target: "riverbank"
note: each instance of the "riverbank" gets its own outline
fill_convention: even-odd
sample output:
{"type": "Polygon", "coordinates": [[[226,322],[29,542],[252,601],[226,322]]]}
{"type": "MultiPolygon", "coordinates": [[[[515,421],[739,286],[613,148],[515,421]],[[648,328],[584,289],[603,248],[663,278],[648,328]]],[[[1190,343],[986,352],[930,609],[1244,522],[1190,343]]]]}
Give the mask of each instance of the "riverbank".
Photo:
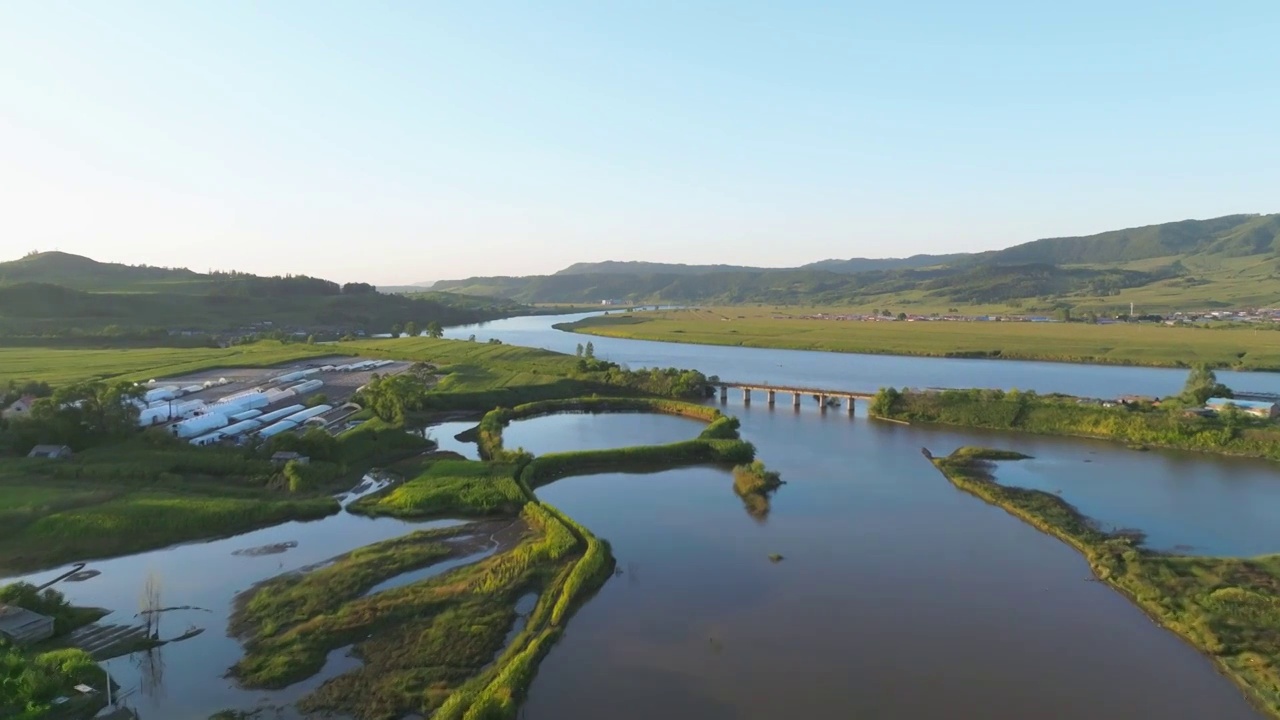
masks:
{"type": "Polygon", "coordinates": [[[1220,670],[1237,684],[1256,705],[1273,717],[1280,717],[1280,554],[1246,559],[1167,555],[1145,550],[1133,535],[1101,532],[1094,523],[1061,498],[1043,491],[1001,486],[991,476],[992,461],[1009,459],[1008,453],[978,448],[962,448],[946,458],[932,458],[932,462],[954,486],[1002,509],[1038,529],[1073,546],[1083,554],[1097,578],[1122,592],[1160,624],[1177,634],[1214,660],[1220,670]]]}
{"type": "Polygon", "coordinates": [[[693,344],[722,345],[848,353],[953,358],[998,359],[1181,368],[1203,363],[1213,367],[1258,371],[1280,371],[1280,333],[1247,329],[1214,329],[1123,323],[1108,325],[1047,322],[1000,322],[898,321],[870,322],[812,319],[758,307],[726,307],[609,314],[554,325],[557,330],[609,337],[693,344]]]}
{"type": "Polygon", "coordinates": [[[1254,457],[1280,461],[1280,428],[1275,422],[1245,415],[1210,417],[1186,414],[1178,409],[1155,406],[1149,403],[1104,403],[1074,397],[988,390],[903,391],[888,388],[880,391],[870,405],[869,413],[875,417],[918,424],[923,423],[1101,439],[1124,443],[1134,448],[1155,447],[1237,456],[1254,457]]]}

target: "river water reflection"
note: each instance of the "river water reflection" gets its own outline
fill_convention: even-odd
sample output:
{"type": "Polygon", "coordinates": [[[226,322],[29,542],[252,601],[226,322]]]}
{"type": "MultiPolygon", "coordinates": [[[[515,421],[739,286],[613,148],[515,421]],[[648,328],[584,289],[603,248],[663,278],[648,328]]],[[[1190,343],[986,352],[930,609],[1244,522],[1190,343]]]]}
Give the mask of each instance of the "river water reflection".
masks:
{"type": "MultiPolygon", "coordinates": [[[[724,470],[693,468],[648,475],[603,475],[563,479],[538,493],[611,542],[622,572],[579,612],[537,676],[525,714],[529,720],[629,719],[920,718],[1253,718],[1258,715],[1206,658],[1151,622],[1121,595],[1090,579],[1089,568],[1078,552],[951,486],[918,452],[922,445],[941,451],[986,438],[874,422],[837,413],[757,406],[736,410],[762,458],[789,482],[774,497],[772,513],[763,525],[746,515],[724,470]],[[771,552],[786,558],[773,565],[771,552]]],[[[1097,447],[1063,445],[1054,453],[1082,458],[1097,447]]],[[[1097,473],[1125,472],[1098,461],[1097,473]]]]}
{"type": "MultiPolygon", "coordinates": [[[[1163,396],[1179,392],[1187,376],[1186,370],[999,360],[976,360],[853,354],[668,343],[589,336],[553,330],[552,325],[600,314],[586,313],[574,315],[523,317],[445,329],[446,337],[460,339],[475,335],[481,342],[495,337],[505,343],[537,347],[572,354],[577,344],[591,342],[600,357],[632,367],[690,367],[728,380],[796,385],[856,391],[874,391],[881,387],[982,387],[1030,390],[1112,398],[1125,394],[1163,396]]],[[[1218,377],[1237,390],[1280,393],[1280,373],[1238,373],[1222,371],[1218,377]]]]}
{"type": "Polygon", "coordinates": [[[646,413],[612,414],[563,413],[554,415],[514,421],[503,432],[504,447],[511,449],[522,448],[537,455],[574,450],[594,450],[633,445],[664,444],[693,439],[700,433],[706,423],[682,417],[646,413]]]}

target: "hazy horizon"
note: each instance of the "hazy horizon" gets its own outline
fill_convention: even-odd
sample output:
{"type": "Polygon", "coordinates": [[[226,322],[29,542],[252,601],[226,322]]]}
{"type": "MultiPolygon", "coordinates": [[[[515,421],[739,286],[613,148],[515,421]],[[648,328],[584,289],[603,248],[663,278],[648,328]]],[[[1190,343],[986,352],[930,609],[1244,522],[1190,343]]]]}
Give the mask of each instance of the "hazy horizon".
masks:
{"type": "Polygon", "coordinates": [[[1280,98],[1269,90],[1280,70],[1272,39],[1280,23],[1280,4],[1258,2],[1084,3],[1054,9],[993,1],[965,4],[782,6],[759,2],[623,7],[581,3],[458,5],[319,6],[298,2],[191,5],[29,3],[0,9],[0,63],[20,70],[0,75],[0,259],[56,249],[109,262],[314,276],[391,285],[483,275],[543,275],[577,263],[612,260],[789,267],[830,258],[887,257],[993,250],[1045,237],[1081,235],[1171,221],[1275,210],[1280,147],[1273,139],[1280,98]]]}

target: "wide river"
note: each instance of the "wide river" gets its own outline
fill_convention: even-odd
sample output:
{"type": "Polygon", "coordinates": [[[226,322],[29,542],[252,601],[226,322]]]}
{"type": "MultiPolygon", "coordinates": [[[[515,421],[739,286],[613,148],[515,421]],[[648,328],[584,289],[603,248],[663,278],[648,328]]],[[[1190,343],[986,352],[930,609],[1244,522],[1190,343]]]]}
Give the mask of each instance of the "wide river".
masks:
{"type": "MultiPolygon", "coordinates": [[[[739,416],[760,457],[786,479],[765,519],[748,516],[723,469],[696,468],[641,475],[605,474],[560,480],[538,493],[611,542],[621,572],[579,611],[544,662],[521,716],[527,720],[745,720],[786,718],[1239,719],[1260,717],[1207,659],[1153,623],[1121,595],[1094,581],[1080,553],[951,486],[919,453],[922,446],[941,454],[968,443],[1022,450],[1036,459],[999,467],[998,480],[1057,492],[1106,524],[1145,530],[1151,546],[1184,552],[1245,555],[1280,550],[1280,476],[1268,463],[1179,453],[1137,453],[1109,443],[885,424],[812,405],[744,406],[732,395],[725,410],[739,416]]],[[[195,606],[165,614],[161,636],[172,637],[192,625],[208,630],[192,640],[108,664],[143,720],[202,720],[217,710],[287,705],[357,661],[335,652],[322,676],[279,693],[241,691],[222,675],[239,656],[239,645],[224,632],[233,595],[264,579],[418,527],[390,519],[370,520],[343,514],[314,523],[291,523],[212,543],[197,543],[90,564],[104,574],[82,583],[59,585],[76,602],[114,608],[106,623],[131,623],[147,576],[160,578],[164,606],[195,606]],[[287,542],[281,554],[245,555],[243,550],[287,542]]],[[[1095,395],[1176,393],[1186,373],[1176,371],[1037,363],[885,357],[669,344],[577,336],[550,329],[565,318],[520,318],[446,332],[569,352],[590,338],[598,355],[631,366],[691,367],[729,379],[872,390],[882,385],[1011,387],[1095,395]]],[[[696,435],[699,423],[669,417],[561,415],[513,423],[505,444],[538,452],[671,441],[696,435]]],[[[1280,376],[1221,373],[1225,382],[1240,389],[1280,392],[1280,376]]],[[[474,448],[452,438],[467,422],[428,429],[445,447],[474,456],[474,448]]],[[[294,717],[288,710],[258,717],[294,717]]]]}

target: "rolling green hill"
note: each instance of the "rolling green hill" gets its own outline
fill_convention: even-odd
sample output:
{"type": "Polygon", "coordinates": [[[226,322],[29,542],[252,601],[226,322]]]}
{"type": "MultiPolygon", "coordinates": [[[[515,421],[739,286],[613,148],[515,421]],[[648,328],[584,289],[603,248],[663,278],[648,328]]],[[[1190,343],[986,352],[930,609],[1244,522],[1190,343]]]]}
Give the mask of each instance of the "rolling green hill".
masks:
{"type": "Polygon", "coordinates": [[[1141,304],[1150,312],[1204,308],[1280,304],[1280,214],[1266,215],[1235,215],[1207,220],[1189,220],[1085,236],[1042,239],[998,251],[963,255],[916,256],[903,259],[824,261],[792,269],[756,269],[727,266],[679,266],[651,263],[582,263],[550,276],[472,278],[437,282],[435,290],[504,297],[527,303],[595,303],[608,298],[636,303],[737,304],[741,303],[907,306],[933,309],[967,305],[1007,305],[1035,310],[1062,307],[1105,309],[1141,304]]]}
{"type": "Polygon", "coordinates": [[[243,273],[199,273],[188,270],[102,263],[80,256],[55,252],[30,255],[17,261],[0,263],[0,336],[158,336],[167,331],[190,331],[214,334],[242,332],[250,328],[309,332],[385,332],[395,325],[412,321],[422,327],[432,321],[448,324],[475,322],[518,314],[525,308],[507,299],[478,298],[434,291],[407,296],[378,293],[371,285],[356,282],[344,285],[305,276],[264,277],[243,273]]]}

